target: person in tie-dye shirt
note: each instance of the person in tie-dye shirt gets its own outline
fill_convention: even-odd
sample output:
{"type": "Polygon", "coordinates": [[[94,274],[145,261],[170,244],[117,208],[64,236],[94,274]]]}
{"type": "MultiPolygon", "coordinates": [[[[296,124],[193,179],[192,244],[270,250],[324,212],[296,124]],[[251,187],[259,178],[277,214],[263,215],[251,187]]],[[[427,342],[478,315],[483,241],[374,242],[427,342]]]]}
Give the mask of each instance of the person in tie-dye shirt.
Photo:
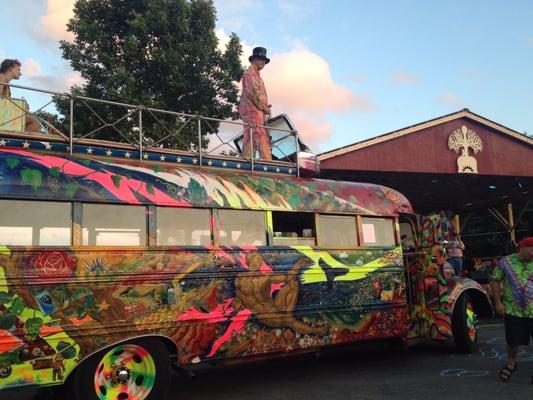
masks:
{"type": "Polygon", "coordinates": [[[533,337],[533,237],[526,237],[519,242],[519,252],[502,258],[492,274],[491,287],[494,297],[495,312],[504,316],[508,360],[506,365],[500,370],[499,376],[504,381],[508,381],[517,368],[516,359],[520,345],[529,345],[530,337],[533,337]],[[503,302],[500,290],[500,283],[503,283],[503,302]]]}
{"type": "Polygon", "coordinates": [[[241,118],[245,124],[254,126],[253,131],[253,141],[250,136],[250,131],[249,127],[245,127],[243,137],[243,156],[252,158],[256,153],[254,152],[258,151],[261,159],[268,160],[272,160],[270,139],[267,130],[259,126],[265,125],[265,117],[271,115],[271,106],[268,102],[268,98],[265,86],[259,72],[271,61],[266,55],[266,49],[262,47],[257,47],[253,49],[253,53],[249,58],[251,65],[244,73],[242,79],[242,93],[240,101],[239,110],[241,118]],[[252,141],[253,143],[253,155],[252,152],[252,141]]]}

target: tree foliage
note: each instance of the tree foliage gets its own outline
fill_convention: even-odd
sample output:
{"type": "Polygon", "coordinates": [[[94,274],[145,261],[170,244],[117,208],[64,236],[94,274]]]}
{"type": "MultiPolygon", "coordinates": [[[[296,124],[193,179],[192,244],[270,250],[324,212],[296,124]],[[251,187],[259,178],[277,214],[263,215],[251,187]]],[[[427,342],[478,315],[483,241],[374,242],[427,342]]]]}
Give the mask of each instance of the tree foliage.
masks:
{"type": "MultiPolygon", "coordinates": [[[[79,71],[86,83],[71,88],[71,94],[172,111],[221,119],[236,118],[236,107],[238,99],[238,88],[236,84],[243,72],[239,57],[243,51],[238,35],[232,34],[224,52],[217,49],[218,40],[215,34],[216,11],[211,0],[78,0],[74,7],[74,17],[69,21],[68,30],[76,35],[73,43],[62,41],[60,46],[65,59],[69,60],[74,70],[79,71]]],[[[138,111],[106,104],[84,103],[81,99],[75,99],[74,133],[77,138],[92,132],[90,137],[111,140],[135,140],[138,136],[138,111]],[[112,123],[124,117],[115,127],[109,126],[94,132],[103,122],[112,123]],[[100,118],[94,115],[87,105],[99,114],[100,118]]],[[[168,133],[182,126],[180,119],[167,114],[153,114],[145,110],[142,114],[143,134],[151,140],[172,148],[189,148],[198,146],[197,124],[191,122],[179,134],[179,141],[172,137],[162,140],[168,133]]],[[[69,100],[65,98],[56,98],[57,107],[65,117],[65,125],[69,123],[69,100]]],[[[218,125],[203,123],[202,135],[218,131],[218,125]]]]}

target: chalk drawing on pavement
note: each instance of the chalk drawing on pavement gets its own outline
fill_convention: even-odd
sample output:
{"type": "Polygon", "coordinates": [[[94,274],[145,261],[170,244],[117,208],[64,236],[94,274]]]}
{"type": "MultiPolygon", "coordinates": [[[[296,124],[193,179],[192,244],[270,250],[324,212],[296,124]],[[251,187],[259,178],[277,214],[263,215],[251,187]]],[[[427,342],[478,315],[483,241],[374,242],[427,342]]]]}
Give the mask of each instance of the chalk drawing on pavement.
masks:
{"type": "Polygon", "coordinates": [[[440,374],[441,376],[466,378],[479,377],[485,376],[490,374],[490,372],[489,371],[477,370],[471,370],[465,369],[456,368],[452,369],[446,369],[442,370],[440,374]]]}
{"type": "MultiPolygon", "coordinates": [[[[490,339],[485,342],[485,345],[480,346],[476,352],[471,354],[458,354],[451,356],[455,358],[474,360],[507,360],[505,337],[496,337],[490,339]]],[[[517,355],[517,361],[522,363],[527,362],[533,362],[533,352],[523,345],[520,349],[517,355]]]]}

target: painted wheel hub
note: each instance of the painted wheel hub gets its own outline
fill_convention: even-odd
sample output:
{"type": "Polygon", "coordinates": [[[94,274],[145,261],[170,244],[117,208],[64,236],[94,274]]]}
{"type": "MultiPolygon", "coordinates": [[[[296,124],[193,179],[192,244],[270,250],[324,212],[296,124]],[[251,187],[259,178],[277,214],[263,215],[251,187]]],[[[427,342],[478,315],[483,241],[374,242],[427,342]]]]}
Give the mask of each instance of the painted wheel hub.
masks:
{"type": "Polygon", "coordinates": [[[131,371],[127,368],[121,367],[119,367],[114,369],[112,376],[115,383],[120,384],[126,384],[129,380],[131,377],[131,371]]]}
{"type": "Polygon", "coordinates": [[[127,344],[114,347],[104,355],[97,366],[94,377],[94,389],[99,399],[104,400],[142,400],[147,398],[155,383],[156,369],[154,359],[146,349],[134,344],[127,344]]]}

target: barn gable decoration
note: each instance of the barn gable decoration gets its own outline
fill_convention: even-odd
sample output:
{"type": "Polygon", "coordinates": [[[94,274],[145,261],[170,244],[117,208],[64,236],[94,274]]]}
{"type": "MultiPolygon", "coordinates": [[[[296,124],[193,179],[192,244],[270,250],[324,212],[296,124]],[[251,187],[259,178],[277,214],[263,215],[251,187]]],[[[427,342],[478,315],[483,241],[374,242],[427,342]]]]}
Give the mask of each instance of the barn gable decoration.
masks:
{"type": "Polygon", "coordinates": [[[469,148],[476,154],[482,151],[483,147],[483,144],[481,139],[474,130],[470,129],[465,125],[462,125],[461,128],[454,130],[450,135],[448,139],[448,148],[458,154],[460,150],[460,155],[457,159],[457,173],[478,173],[477,161],[473,156],[469,155],[469,148]]]}

